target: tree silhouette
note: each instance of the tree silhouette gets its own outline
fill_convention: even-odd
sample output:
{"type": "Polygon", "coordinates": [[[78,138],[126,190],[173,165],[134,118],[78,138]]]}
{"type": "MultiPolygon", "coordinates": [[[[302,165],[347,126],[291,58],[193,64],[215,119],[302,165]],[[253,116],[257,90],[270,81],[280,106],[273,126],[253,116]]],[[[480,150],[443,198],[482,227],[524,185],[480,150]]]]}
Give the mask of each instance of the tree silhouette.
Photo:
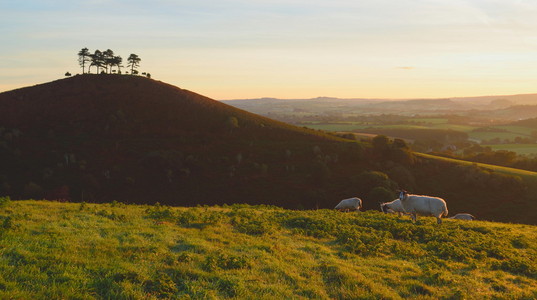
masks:
{"type": "Polygon", "coordinates": [[[97,70],[97,75],[99,72],[99,68],[102,68],[104,65],[105,64],[103,52],[102,52],[99,50],[95,50],[94,54],[91,55],[91,62],[90,67],[92,66],[96,66],[97,70]]]}
{"type": "Polygon", "coordinates": [[[78,53],[79,59],[79,63],[83,70],[83,75],[85,72],[85,65],[86,63],[91,61],[90,57],[91,55],[88,49],[89,48],[82,48],[78,53]]]}
{"type": "Polygon", "coordinates": [[[130,54],[130,55],[127,60],[128,62],[128,67],[131,67],[131,72],[132,74],[136,74],[139,72],[135,72],[135,70],[134,69],[138,67],[141,60],[138,56],[139,55],[134,54],[130,54]]]}
{"type": "Polygon", "coordinates": [[[118,74],[122,73],[121,72],[120,68],[122,67],[121,62],[122,64],[122,57],[120,56],[113,56],[112,60],[111,58],[110,61],[110,66],[112,70],[112,66],[116,66],[118,71],[118,74]]]}
{"type": "Polygon", "coordinates": [[[107,50],[103,52],[103,59],[106,73],[111,73],[112,67],[114,64],[114,57],[115,59],[114,53],[111,49],[107,49],[107,50]],[[108,68],[110,65],[110,69],[108,68]]]}
{"type": "MultiPolygon", "coordinates": [[[[108,49],[102,52],[96,49],[92,55],[87,48],[82,48],[78,53],[79,59],[79,63],[83,70],[83,75],[85,72],[86,63],[89,63],[88,69],[88,73],[91,73],[91,67],[95,66],[97,70],[97,74],[102,73],[111,73],[115,72],[114,67],[117,67],[117,73],[121,75],[121,68],[125,66],[122,65],[123,60],[121,56],[116,56],[112,50],[108,49]],[[103,72],[99,70],[104,69],[103,72]]],[[[128,65],[126,66],[130,68],[130,74],[136,75],[139,72],[135,69],[138,67],[141,60],[138,55],[134,54],[130,54],[128,58],[128,65]]],[[[124,73],[129,74],[129,71],[124,73]]],[[[148,77],[151,76],[147,73],[148,77]]]]}

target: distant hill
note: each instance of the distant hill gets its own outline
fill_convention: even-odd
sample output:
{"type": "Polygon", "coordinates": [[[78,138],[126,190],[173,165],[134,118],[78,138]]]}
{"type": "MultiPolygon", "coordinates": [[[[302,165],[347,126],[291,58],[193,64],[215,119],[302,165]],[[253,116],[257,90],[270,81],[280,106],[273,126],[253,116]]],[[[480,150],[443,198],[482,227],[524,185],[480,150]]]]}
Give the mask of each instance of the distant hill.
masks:
{"type": "Polygon", "coordinates": [[[435,99],[367,99],[363,98],[345,99],[322,97],[307,99],[281,99],[269,98],[234,100],[226,100],[222,102],[242,109],[264,115],[339,115],[371,115],[394,114],[404,115],[459,114],[468,113],[475,116],[480,116],[502,120],[516,120],[522,118],[535,117],[535,107],[537,107],[537,94],[528,94],[526,95],[488,96],[478,97],[466,97],[435,99]]]}

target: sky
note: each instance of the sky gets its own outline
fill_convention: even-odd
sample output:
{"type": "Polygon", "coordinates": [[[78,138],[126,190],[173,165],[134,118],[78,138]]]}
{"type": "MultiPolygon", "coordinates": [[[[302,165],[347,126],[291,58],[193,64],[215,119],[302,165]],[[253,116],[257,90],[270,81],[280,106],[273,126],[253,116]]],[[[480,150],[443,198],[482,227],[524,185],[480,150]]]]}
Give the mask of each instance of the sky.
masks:
{"type": "Polygon", "coordinates": [[[133,52],[141,58],[139,72],[150,72],[153,78],[219,100],[269,97],[282,98],[310,98],[322,96],[348,98],[430,98],[537,93],[537,1],[509,0],[214,0],[0,0],[0,92],[47,82],[63,77],[65,72],[82,73],[76,53],[86,46],[90,51],[111,49],[125,60],[133,52]]]}

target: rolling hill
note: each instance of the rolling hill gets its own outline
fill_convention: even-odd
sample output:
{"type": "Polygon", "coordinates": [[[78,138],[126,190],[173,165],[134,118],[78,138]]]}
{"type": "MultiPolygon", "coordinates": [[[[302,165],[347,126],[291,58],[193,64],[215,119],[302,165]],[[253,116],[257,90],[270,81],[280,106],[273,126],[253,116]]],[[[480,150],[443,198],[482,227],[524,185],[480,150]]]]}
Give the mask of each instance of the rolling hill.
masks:
{"type": "Polygon", "coordinates": [[[468,211],[481,219],[535,224],[537,219],[537,186],[534,179],[458,163],[413,155],[403,141],[373,140],[372,144],[347,140],[318,131],[294,126],[256,115],[174,86],[143,77],[114,75],[81,75],[8,92],[0,93],[0,196],[9,196],[13,199],[58,199],[68,201],[107,202],[115,200],[127,203],[152,204],[157,202],[177,206],[187,206],[241,203],[274,205],[295,209],[333,208],[341,199],[357,196],[364,200],[364,209],[378,209],[378,201],[392,201],[399,187],[413,192],[443,197],[448,201],[451,214],[468,211]]]}
{"type": "MultiPolygon", "coordinates": [[[[353,158],[361,156],[361,145],[316,131],[293,126],[249,113],[183,89],[143,77],[112,75],[82,75],[0,94],[1,159],[4,167],[0,171],[0,193],[16,199],[25,198],[70,199],[80,201],[106,201],[157,202],[178,205],[215,204],[243,202],[275,204],[288,207],[303,207],[326,206],[325,198],[312,199],[311,194],[318,190],[319,182],[330,173],[331,181],[337,182],[340,177],[348,175],[348,165],[358,170],[366,167],[361,160],[353,158]]],[[[329,182],[325,192],[336,189],[329,182]]]]}

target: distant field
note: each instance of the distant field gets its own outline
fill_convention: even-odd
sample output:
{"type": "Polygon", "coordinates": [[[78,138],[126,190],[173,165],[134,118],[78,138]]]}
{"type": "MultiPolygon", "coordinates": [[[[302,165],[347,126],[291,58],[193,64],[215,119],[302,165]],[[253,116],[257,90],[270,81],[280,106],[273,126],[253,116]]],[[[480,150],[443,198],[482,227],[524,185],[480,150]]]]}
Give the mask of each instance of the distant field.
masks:
{"type": "Polygon", "coordinates": [[[444,124],[448,122],[448,119],[444,118],[415,118],[411,120],[417,122],[421,122],[433,124],[444,124]]]}
{"type": "Polygon", "coordinates": [[[537,155],[537,144],[500,144],[496,145],[481,145],[490,147],[494,150],[503,150],[512,151],[522,155],[537,155]]]}
{"type": "Polygon", "coordinates": [[[352,124],[342,123],[339,123],[335,124],[302,124],[298,126],[303,126],[317,130],[334,131],[351,131],[364,129],[376,125],[362,125],[352,124]]]}
{"type": "Polygon", "coordinates": [[[505,174],[519,176],[527,178],[537,178],[537,172],[535,172],[524,170],[512,168],[493,165],[481,163],[478,163],[467,161],[455,159],[432,155],[428,154],[420,153],[415,152],[416,155],[421,157],[440,160],[466,165],[471,165],[475,164],[481,167],[493,170],[493,171],[505,174]]]}
{"type": "Polygon", "coordinates": [[[516,137],[527,138],[528,136],[515,133],[511,132],[479,132],[471,131],[473,132],[468,132],[469,138],[478,140],[482,141],[487,140],[498,138],[503,141],[506,140],[513,141],[516,137]]]}
{"type": "MultiPolygon", "coordinates": [[[[451,130],[468,133],[470,139],[482,141],[498,138],[503,141],[507,140],[511,141],[518,137],[523,138],[531,137],[531,134],[534,129],[520,126],[511,126],[507,125],[499,126],[491,126],[492,129],[497,128],[499,132],[483,131],[473,131],[480,127],[458,124],[450,124],[447,119],[441,118],[417,118],[412,121],[427,123],[422,125],[404,124],[395,125],[367,124],[356,122],[313,123],[301,124],[300,126],[308,127],[316,130],[335,131],[344,131],[349,132],[362,130],[367,128],[388,129],[405,129],[409,130],[414,129],[438,129],[451,130]]],[[[531,150],[520,149],[521,154],[527,154],[527,151],[533,151],[531,150]]]]}

